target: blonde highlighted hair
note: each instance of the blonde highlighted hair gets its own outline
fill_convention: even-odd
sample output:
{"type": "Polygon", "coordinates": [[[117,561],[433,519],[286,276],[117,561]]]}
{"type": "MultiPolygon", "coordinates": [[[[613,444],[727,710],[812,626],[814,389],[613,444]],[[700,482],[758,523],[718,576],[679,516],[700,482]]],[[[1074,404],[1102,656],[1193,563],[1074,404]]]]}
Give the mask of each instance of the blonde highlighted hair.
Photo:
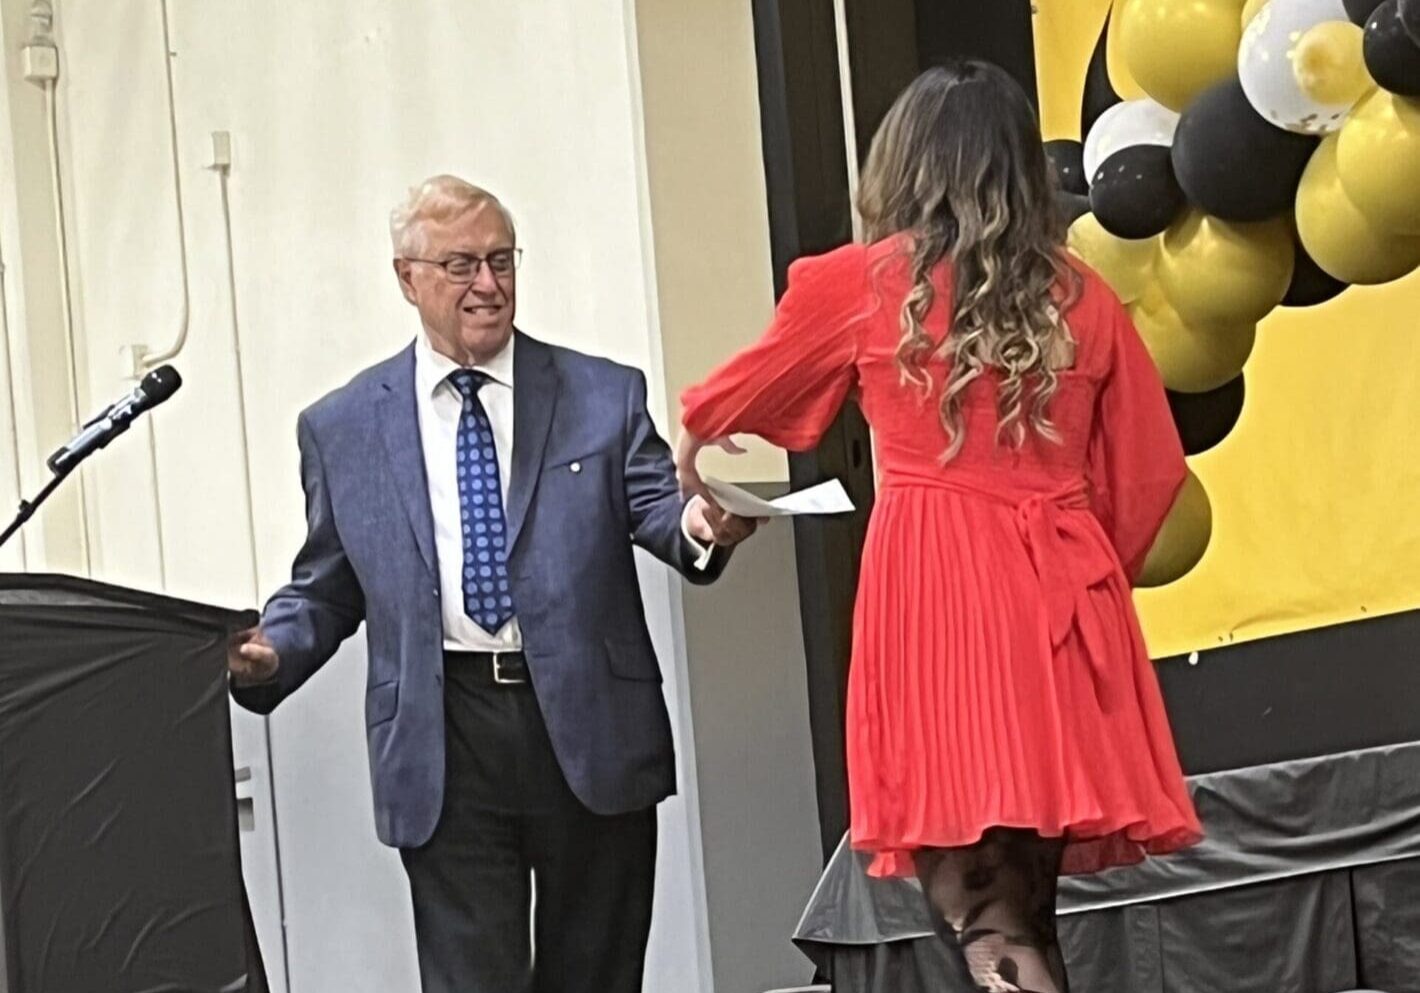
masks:
{"type": "Polygon", "coordinates": [[[1054,190],[1033,108],[1021,87],[999,67],[979,61],[963,61],[922,73],[896,100],[872,142],[860,185],[859,208],[869,241],[905,233],[912,284],[901,311],[902,338],[896,355],[902,378],[930,395],[933,385],[927,363],[939,356],[950,366],[940,398],[940,417],[949,439],[946,460],[959,454],[965,439],[964,390],[991,370],[999,373],[997,437],[1020,447],[1030,432],[1051,441],[1060,440],[1047,410],[1058,385],[1058,370],[1073,363],[1074,343],[1063,316],[1081,290],[1081,279],[1063,256],[1064,221],[1055,205],[1054,190]],[[934,342],[923,325],[939,294],[934,275],[944,258],[952,264],[951,329],[941,342],[934,342]]]}

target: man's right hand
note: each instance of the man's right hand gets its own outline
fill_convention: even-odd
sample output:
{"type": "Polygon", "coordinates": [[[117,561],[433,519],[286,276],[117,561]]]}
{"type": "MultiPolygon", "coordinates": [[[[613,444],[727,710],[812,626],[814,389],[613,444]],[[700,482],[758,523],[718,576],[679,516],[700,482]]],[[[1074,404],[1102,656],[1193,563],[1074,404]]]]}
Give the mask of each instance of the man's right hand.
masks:
{"type": "Polygon", "coordinates": [[[248,687],[262,684],[275,679],[280,663],[279,656],[271,643],[258,627],[234,634],[228,643],[228,667],[233,683],[239,687],[248,687]]]}

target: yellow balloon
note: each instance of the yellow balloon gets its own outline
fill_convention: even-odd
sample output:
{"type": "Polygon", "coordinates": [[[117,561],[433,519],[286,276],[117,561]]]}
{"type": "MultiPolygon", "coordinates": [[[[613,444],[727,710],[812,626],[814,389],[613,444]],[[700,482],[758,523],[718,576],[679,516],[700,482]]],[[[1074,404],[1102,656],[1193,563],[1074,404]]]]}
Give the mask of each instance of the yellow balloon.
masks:
{"type": "Polygon", "coordinates": [[[1291,282],[1295,259],[1295,248],[1289,222],[1283,219],[1258,223],[1231,223],[1191,210],[1163,235],[1155,267],[1161,288],[1184,321],[1199,325],[1256,323],[1281,303],[1291,282]]]}
{"type": "Polygon", "coordinates": [[[1305,32],[1294,49],[1292,63],[1293,73],[1302,92],[1310,99],[1325,105],[1348,105],[1360,99],[1374,84],[1365,65],[1363,50],[1364,29],[1348,21],[1323,21],[1305,32]]]}
{"type": "Polygon", "coordinates": [[[1139,85],[1130,72],[1123,54],[1120,31],[1120,16],[1116,13],[1111,13],[1111,8],[1117,11],[1122,9],[1127,0],[1117,0],[1117,2],[1106,2],[1104,5],[1107,16],[1106,61],[1107,76],[1111,85],[1122,100],[1128,101],[1145,99],[1149,96],[1139,85]]]}
{"type": "Polygon", "coordinates": [[[1197,566],[1208,548],[1212,533],[1212,508],[1207,492],[1195,474],[1190,471],[1147,556],[1141,574],[1136,583],[1139,587],[1158,587],[1174,582],[1197,566]]]}
{"type": "Polygon", "coordinates": [[[1141,299],[1128,307],[1128,311],[1166,386],[1176,392],[1199,393],[1215,389],[1230,381],[1243,369],[1255,343],[1256,327],[1254,323],[1223,325],[1203,325],[1186,323],[1160,288],[1155,285],[1149,287],[1141,299]]]}
{"type": "Polygon", "coordinates": [[[1158,245],[1158,238],[1139,240],[1122,239],[1105,230],[1092,213],[1086,213],[1076,220],[1069,229],[1066,247],[1099,274],[1125,304],[1130,303],[1139,298],[1152,278],[1152,266],[1158,245]]]}
{"type": "Polygon", "coordinates": [[[1128,70],[1140,87],[1160,104],[1180,113],[1202,90],[1233,75],[1237,70],[1238,50],[1242,35],[1241,0],[1127,0],[1115,9],[1120,19],[1119,38],[1120,50],[1128,70]]]}
{"type": "MultiPolygon", "coordinates": [[[[1390,234],[1379,225],[1377,215],[1364,212],[1349,198],[1341,183],[1337,168],[1338,133],[1324,140],[1313,155],[1303,175],[1297,197],[1296,220],[1299,237],[1307,252],[1325,272],[1344,282],[1367,285],[1386,283],[1406,275],[1420,265],[1420,238],[1390,234]]],[[[1379,164],[1383,168],[1392,167],[1391,161],[1379,164]]]]}
{"type": "Polygon", "coordinates": [[[1242,13],[1241,20],[1241,24],[1244,32],[1253,19],[1270,0],[1246,0],[1242,13]]]}
{"type": "Polygon", "coordinates": [[[1391,234],[1409,235],[1420,234],[1420,105],[1377,88],[1354,109],[1339,133],[1336,150],[1336,169],[1346,195],[1377,228],[1391,234]]]}

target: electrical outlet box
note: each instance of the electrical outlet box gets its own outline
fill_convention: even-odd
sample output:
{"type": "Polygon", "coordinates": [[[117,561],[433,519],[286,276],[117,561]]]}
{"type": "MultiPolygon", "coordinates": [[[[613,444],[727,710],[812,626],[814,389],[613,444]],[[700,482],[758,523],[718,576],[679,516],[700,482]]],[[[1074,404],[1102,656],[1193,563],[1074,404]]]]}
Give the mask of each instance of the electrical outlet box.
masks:
{"type": "Polygon", "coordinates": [[[59,58],[57,46],[36,44],[23,47],[21,51],[22,71],[25,79],[32,82],[43,82],[57,79],[59,74],[59,58]]]}
{"type": "Polygon", "coordinates": [[[226,169],[232,166],[232,145],[230,132],[224,131],[216,131],[211,133],[212,143],[212,159],[210,167],[214,169],[226,169]]]}

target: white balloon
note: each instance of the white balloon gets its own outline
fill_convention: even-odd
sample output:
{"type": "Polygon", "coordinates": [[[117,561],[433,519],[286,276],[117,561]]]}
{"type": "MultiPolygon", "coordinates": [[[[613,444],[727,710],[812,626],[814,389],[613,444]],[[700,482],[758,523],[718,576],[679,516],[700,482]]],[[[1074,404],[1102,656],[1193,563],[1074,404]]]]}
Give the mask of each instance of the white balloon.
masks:
{"type": "Polygon", "coordinates": [[[1151,99],[1141,99],[1117,103],[1101,114],[1091,129],[1084,144],[1083,163],[1085,177],[1092,182],[1100,166],[1114,153],[1128,147],[1139,145],[1171,146],[1180,115],[1151,99]]]}
{"type": "Polygon", "coordinates": [[[1317,25],[1329,21],[1350,22],[1342,0],[1270,0],[1247,25],[1239,50],[1239,77],[1248,100],[1263,118],[1283,129],[1304,134],[1325,134],[1339,129],[1352,105],[1320,104],[1302,92],[1293,67],[1293,51],[1306,32],[1317,25]]]}

